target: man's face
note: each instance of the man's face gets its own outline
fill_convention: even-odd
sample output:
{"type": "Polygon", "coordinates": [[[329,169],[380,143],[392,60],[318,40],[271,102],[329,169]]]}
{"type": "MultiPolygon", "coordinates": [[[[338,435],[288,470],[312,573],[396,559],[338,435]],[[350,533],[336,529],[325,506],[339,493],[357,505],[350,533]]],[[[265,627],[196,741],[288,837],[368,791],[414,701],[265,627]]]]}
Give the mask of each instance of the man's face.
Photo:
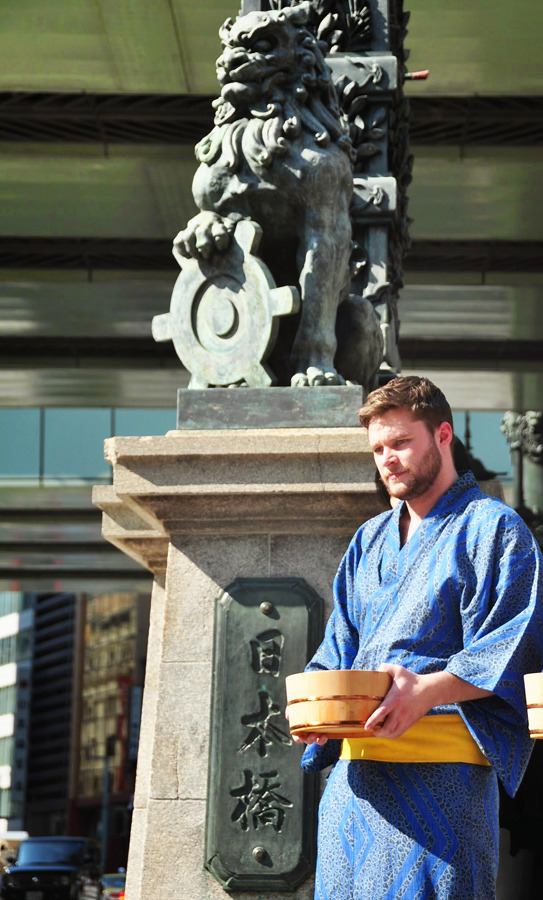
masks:
{"type": "Polygon", "coordinates": [[[401,409],[393,409],[369,421],[368,436],[380,476],[390,495],[401,500],[410,500],[422,496],[433,486],[441,471],[443,462],[436,433],[431,433],[423,421],[415,419],[409,411],[401,409]]]}

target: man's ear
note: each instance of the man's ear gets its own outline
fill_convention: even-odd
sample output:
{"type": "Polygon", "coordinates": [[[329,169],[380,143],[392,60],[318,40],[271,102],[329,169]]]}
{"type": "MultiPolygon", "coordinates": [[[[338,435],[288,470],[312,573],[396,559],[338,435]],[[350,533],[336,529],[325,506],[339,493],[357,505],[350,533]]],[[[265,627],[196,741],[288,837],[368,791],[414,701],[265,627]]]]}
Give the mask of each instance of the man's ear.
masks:
{"type": "Polygon", "coordinates": [[[449,422],[444,421],[440,424],[436,430],[436,437],[440,446],[443,448],[452,445],[454,435],[453,430],[449,422]]]}

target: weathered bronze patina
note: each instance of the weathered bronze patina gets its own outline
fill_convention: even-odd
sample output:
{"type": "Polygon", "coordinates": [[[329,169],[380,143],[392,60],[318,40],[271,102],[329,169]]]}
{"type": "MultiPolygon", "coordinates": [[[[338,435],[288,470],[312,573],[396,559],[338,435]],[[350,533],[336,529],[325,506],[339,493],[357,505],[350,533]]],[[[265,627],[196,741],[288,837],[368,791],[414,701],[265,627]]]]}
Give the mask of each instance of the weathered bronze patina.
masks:
{"type": "Polygon", "coordinates": [[[214,666],[205,865],[227,890],[293,890],[307,878],[314,864],[314,838],[316,825],[317,785],[314,779],[300,776],[300,755],[293,743],[284,713],[286,703],[285,676],[297,672],[304,657],[309,658],[318,642],[322,624],[322,601],[302,578],[262,579],[238,579],[218,598],[216,610],[214,666]]]}
{"type": "Polygon", "coordinates": [[[179,356],[192,375],[190,388],[244,384],[310,386],[357,383],[369,390],[376,385],[379,369],[385,378],[398,373],[396,296],[401,285],[401,260],[407,244],[406,188],[409,178],[407,112],[401,93],[404,75],[402,41],[406,21],[400,4],[376,0],[363,4],[334,0],[327,2],[246,2],[238,19],[227,19],[220,31],[223,51],[216,64],[222,94],[215,102],[215,127],[195,148],[199,166],[193,181],[193,196],[200,211],[175,238],[174,251],[182,269],[181,282],[173,293],[171,318],[155,317],[154,332],[158,341],[172,338],[179,356]],[[272,278],[268,285],[299,292],[300,302],[271,304],[269,316],[278,316],[271,329],[262,324],[260,296],[241,287],[234,302],[232,285],[223,284],[224,256],[230,251],[240,219],[257,223],[264,235],[258,251],[272,278]],[[183,307],[183,322],[173,308],[194,265],[211,284],[231,292],[224,302],[203,300],[197,289],[183,307]],[[258,358],[252,368],[245,358],[251,352],[251,334],[258,358]]]}

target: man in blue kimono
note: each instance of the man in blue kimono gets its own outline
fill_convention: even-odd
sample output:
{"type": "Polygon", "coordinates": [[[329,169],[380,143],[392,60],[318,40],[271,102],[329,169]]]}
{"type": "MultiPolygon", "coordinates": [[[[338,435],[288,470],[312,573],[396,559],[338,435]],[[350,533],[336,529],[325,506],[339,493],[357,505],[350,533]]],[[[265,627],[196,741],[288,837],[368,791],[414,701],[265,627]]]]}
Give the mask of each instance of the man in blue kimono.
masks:
{"type": "Polygon", "coordinates": [[[424,377],[397,378],[370,394],[360,413],[381,479],[396,502],[394,508],[366,522],[356,533],[341,564],[334,583],[334,608],[321,645],[307,669],[381,669],[393,679],[387,695],[366,723],[362,737],[341,742],[316,734],[305,734],[304,770],[313,772],[334,763],[320,806],[315,900],[494,900],[498,857],[498,776],[510,795],[517,789],[533,746],[527,728],[523,674],[543,669],[543,559],[530,531],[511,507],[482,493],[470,471],[458,477],[452,457],[453,428],[451,410],[442,392],[424,377]]]}

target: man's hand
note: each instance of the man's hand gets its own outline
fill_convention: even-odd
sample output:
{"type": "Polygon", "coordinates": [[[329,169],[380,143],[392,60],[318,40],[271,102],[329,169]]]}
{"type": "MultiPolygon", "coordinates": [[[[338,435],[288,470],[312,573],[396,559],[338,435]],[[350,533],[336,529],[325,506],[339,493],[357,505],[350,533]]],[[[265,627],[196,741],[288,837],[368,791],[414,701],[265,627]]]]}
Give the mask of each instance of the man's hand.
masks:
{"type": "Polygon", "coordinates": [[[291,735],[293,741],[297,743],[313,744],[324,745],[328,740],[328,736],[322,734],[312,733],[301,733],[298,735],[291,735]]]}
{"type": "Polygon", "coordinates": [[[414,673],[397,664],[382,664],[378,670],[386,672],[392,677],[392,685],[380,705],[365,722],[365,729],[380,737],[398,738],[419,719],[436,706],[455,703],[490,696],[492,692],[480,689],[448,672],[440,672],[425,674],[414,673]]]}
{"type": "MultiPolygon", "coordinates": [[[[303,733],[299,735],[295,735],[291,734],[292,740],[296,743],[302,743],[311,744],[315,743],[322,745],[326,743],[329,738],[325,735],[314,733],[303,733]]],[[[289,722],[289,711],[287,706],[285,710],[285,717],[289,722]]]]}

